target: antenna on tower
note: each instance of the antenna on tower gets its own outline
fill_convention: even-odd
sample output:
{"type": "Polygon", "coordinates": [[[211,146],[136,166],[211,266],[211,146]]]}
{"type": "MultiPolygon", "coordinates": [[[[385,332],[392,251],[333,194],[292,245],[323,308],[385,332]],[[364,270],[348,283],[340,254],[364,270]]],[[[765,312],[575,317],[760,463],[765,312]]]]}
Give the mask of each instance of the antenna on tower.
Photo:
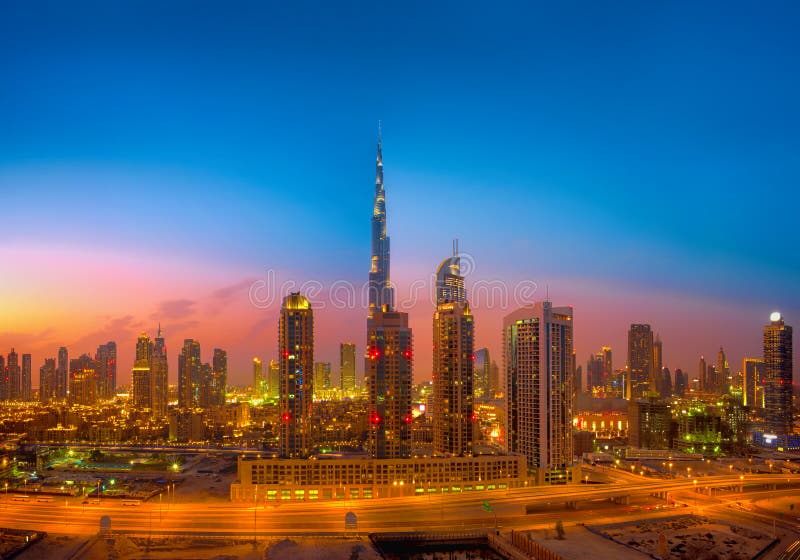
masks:
{"type": "Polygon", "coordinates": [[[382,143],[382,124],[380,118],[378,121],[378,139],[379,143],[382,143]]]}

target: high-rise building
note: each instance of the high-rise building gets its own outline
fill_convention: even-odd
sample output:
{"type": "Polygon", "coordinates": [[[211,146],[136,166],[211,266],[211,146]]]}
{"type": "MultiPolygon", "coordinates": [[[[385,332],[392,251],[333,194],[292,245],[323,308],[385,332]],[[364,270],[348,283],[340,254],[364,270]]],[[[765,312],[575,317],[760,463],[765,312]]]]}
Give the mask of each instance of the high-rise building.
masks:
{"type": "Polygon", "coordinates": [[[110,399],[114,397],[116,393],[117,363],[117,348],[115,342],[110,341],[105,344],[98,347],[95,357],[98,369],[97,373],[98,377],[98,398],[103,399],[110,399]]]}
{"type": "Polygon", "coordinates": [[[725,394],[731,393],[730,392],[732,380],[730,373],[730,367],[725,354],[723,347],[720,347],[717,358],[716,377],[715,384],[718,393],[725,394]]]}
{"type": "Polygon", "coordinates": [[[169,386],[168,363],[168,354],[162,329],[159,323],[157,335],[154,342],[151,362],[152,410],[152,419],[162,419],[166,417],[168,412],[168,398],[169,386]]]}
{"type": "Polygon", "coordinates": [[[661,395],[662,399],[667,400],[672,396],[673,392],[673,384],[671,374],[669,368],[663,368],[659,391],[661,395]]]}
{"type": "Polygon", "coordinates": [[[32,400],[32,358],[31,354],[22,354],[21,371],[21,376],[20,399],[27,402],[32,400]]]}
{"type": "Polygon", "coordinates": [[[382,137],[379,130],[377,148],[376,171],[376,177],[371,237],[371,263],[368,286],[369,294],[369,309],[370,313],[381,310],[386,305],[390,310],[394,308],[394,292],[390,279],[390,239],[387,233],[386,199],[382,158],[382,137]]]}
{"type": "Polygon", "coordinates": [[[587,388],[590,393],[593,388],[599,388],[604,386],[604,358],[602,353],[599,353],[590,355],[587,364],[587,388]]]}
{"type": "Polygon", "coordinates": [[[324,398],[326,393],[331,389],[331,362],[314,362],[314,378],[313,382],[315,394],[315,398],[320,399],[324,398]]]}
{"type": "Polygon", "coordinates": [[[768,433],[780,436],[786,436],[792,433],[793,428],[792,409],[792,380],[793,364],[792,327],[785,324],[784,320],[779,312],[773,312],[770,317],[770,324],[766,325],[763,330],[764,362],[765,377],[764,390],[765,412],[765,426],[768,433]]]}
{"type": "Polygon", "coordinates": [[[654,364],[653,353],[654,344],[653,335],[650,325],[646,324],[632,324],[628,333],[628,382],[626,386],[626,398],[630,400],[642,398],[650,390],[655,388],[650,385],[652,379],[652,373],[654,364]]]}
{"type": "Polygon", "coordinates": [[[95,405],[97,400],[96,363],[89,354],[83,354],[77,358],[69,361],[69,404],[91,406],[95,405]]]}
{"type": "Polygon", "coordinates": [[[712,387],[713,379],[708,379],[708,368],[704,356],[701,356],[698,363],[697,383],[694,383],[693,386],[707,392],[713,392],[714,388],[712,387]]]}
{"type": "Polygon", "coordinates": [[[280,362],[276,360],[270,360],[269,367],[267,374],[267,389],[269,398],[275,399],[279,396],[280,390],[280,362]]]}
{"type": "Polygon", "coordinates": [[[765,373],[764,360],[760,358],[746,357],[743,360],[742,370],[743,374],[743,405],[752,408],[761,408],[761,403],[756,399],[757,387],[762,384],[762,380],[765,380],[765,373]]]}
{"type": "Polygon", "coordinates": [[[5,366],[5,358],[0,354],[0,403],[8,400],[9,381],[8,374],[7,370],[5,366]]]}
{"type": "Polygon", "coordinates": [[[474,319],[467,298],[463,277],[460,273],[460,258],[455,244],[453,256],[443,260],[437,271],[436,282],[437,307],[433,319],[433,450],[435,454],[447,456],[464,456],[473,454],[473,448],[476,416],[473,407],[474,324],[474,319]]]}
{"type": "Polygon", "coordinates": [[[47,358],[44,363],[40,368],[39,397],[40,402],[45,403],[51,402],[52,400],[56,399],[56,360],[53,358],[47,358]]]}
{"type": "Polygon", "coordinates": [[[266,393],[266,378],[264,375],[263,361],[259,358],[254,356],[253,361],[253,391],[257,398],[264,398],[266,393]]]}
{"type": "Polygon", "coordinates": [[[7,358],[6,365],[8,381],[8,391],[7,389],[8,400],[13,401],[21,400],[21,369],[19,363],[19,357],[14,348],[12,348],[7,358]]]}
{"type": "Polygon", "coordinates": [[[56,379],[56,399],[63,399],[67,398],[68,391],[69,361],[67,347],[60,347],[58,351],[56,379]]]}
{"type": "Polygon", "coordinates": [[[488,348],[481,348],[474,351],[475,358],[473,366],[473,394],[476,399],[486,398],[494,398],[490,386],[490,380],[491,360],[488,348]]]}
{"type": "Polygon", "coordinates": [[[671,424],[671,414],[669,405],[663,402],[659,402],[654,396],[646,399],[630,400],[628,409],[629,431],[629,445],[636,448],[649,449],[669,449],[671,444],[670,430],[671,424]]]}
{"type": "Polygon", "coordinates": [[[437,270],[436,277],[436,299],[437,303],[466,302],[467,297],[464,278],[461,274],[461,268],[458,245],[458,241],[454,239],[453,246],[453,256],[442,261],[437,270]]]}
{"type": "MultiPolygon", "coordinates": [[[[583,375],[582,366],[578,365],[575,369],[573,388],[575,395],[583,391],[583,375]]],[[[573,356],[573,364],[577,363],[577,359],[573,356]]]]}
{"type": "Polygon", "coordinates": [[[181,354],[179,355],[178,366],[178,394],[179,408],[187,409],[194,408],[199,408],[201,404],[201,383],[202,365],[200,351],[200,343],[192,339],[185,339],[181,354]]]}
{"type": "Polygon", "coordinates": [[[681,397],[684,396],[687,390],[688,384],[688,374],[686,374],[679,368],[675,370],[674,394],[681,397]]]}
{"type": "Polygon", "coordinates": [[[572,424],[574,402],[572,374],[574,370],[573,311],[572,307],[553,307],[549,300],[522,307],[505,317],[503,323],[504,360],[506,365],[507,441],[508,452],[524,454],[529,468],[537,470],[537,478],[541,483],[552,484],[569,482],[572,475],[571,467],[574,462],[572,424]]]}
{"type": "Polygon", "coordinates": [[[353,343],[340,343],[340,387],[344,395],[353,395],[356,391],[356,345],[353,343]]]}
{"type": "Polygon", "coordinates": [[[313,449],[313,433],[312,416],[313,392],[314,336],[313,311],[307,298],[298,292],[290,294],[283,299],[279,323],[280,387],[279,401],[280,421],[280,455],[287,458],[300,458],[307,457],[313,449]]]}
{"type": "Polygon", "coordinates": [[[653,345],[653,360],[650,375],[650,391],[661,392],[663,380],[663,344],[659,336],[656,333],[653,345]]]}
{"type": "Polygon", "coordinates": [[[614,373],[613,365],[612,352],[612,348],[609,346],[603,346],[600,353],[602,354],[603,358],[604,365],[603,370],[603,374],[604,380],[611,377],[614,373]]]}
{"type": "Polygon", "coordinates": [[[153,344],[146,333],[142,332],[137,340],[135,360],[132,372],[133,400],[133,407],[138,411],[144,411],[152,415],[152,398],[153,394],[151,370],[153,353],[153,344]]]}
{"type": "Polygon", "coordinates": [[[383,459],[407,458],[411,456],[412,408],[412,382],[413,346],[412,331],[408,324],[408,313],[389,311],[385,305],[383,310],[374,310],[368,320],[367,337],[367,353],[365,381],[369,397],[369,451],[374,458],[383,459]]]}
{"type": "Polygon", "coordinates": [[[210,400],[209,404],[213,407],[217,407],[224,406],[226,401],[227,379],[228,372],[227,357],[227,351],[220,349],[214,349],[212,364],[213,363],[209,390],[210,400]]]}
{"type": "Polygon", "coordinates": [[[5,366],[5,358],[0,354],[0,402],[4,402],[8,400],[8,388],[9,383],[8,374],[7,370],[5,366]]]}
{"type": "Polygon", "coordinates": [[[498,393],[502,390],[499,373],[500,369],[496,361],[492,359],[489,371],[489,383],[490,391],[493,396],[498,393]]]}

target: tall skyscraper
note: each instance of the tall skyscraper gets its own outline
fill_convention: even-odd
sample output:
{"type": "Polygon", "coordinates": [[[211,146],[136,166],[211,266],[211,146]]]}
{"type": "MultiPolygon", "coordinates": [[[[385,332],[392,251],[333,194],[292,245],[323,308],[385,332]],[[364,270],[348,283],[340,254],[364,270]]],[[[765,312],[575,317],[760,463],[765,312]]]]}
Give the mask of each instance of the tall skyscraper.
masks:
{"type": "Polygon", "coordinates": [[[758,386],[762,384],[762,380],[765,380],[765,373],[764,360],[760,358],[746,357],[743,360],[742,370],[743,378],[743,404],[751,409],[760,408],[762,403],[758,402],[756,395],[758,386]]]}
{"type": "Polygon", "coordinates": [[[569,468],[574,463],[573,450],[572,423],[574,403],[572,376],[574,370],[573,311],[571,307],[553,307],[549,300],[522,307],[505,317],[503,324],[504,357],[506,366],[507,438],[508,451],[525,455],[529,468],[536,469],[539,482],[547,484],[564,483],[570,481],[571,472],[569,468]]]}
{"type": "Polygon", "coordinates": [[[98,367],[98,397],[102,399],[110,399],[114,397],[116,393],[117,361],[116,363],[117,348],[115,342],[110,341],[105,344],[98,347],[95,357],[98,367]]]}
{"type": "Polygon", "coordinates": [[[70,360],[69,367],[69,403],[75,405],[92,406],[96,404],[97,398],[96,363],[89,354],[83,354],[77,358],[70,360]]]}
{"type": "Polygon", "coordinates": [[[602,353],[599,353],[590,355],[587,364],[587,390],[591,393],[593,388],[599,387],[603,387],[604,383],[604,358],[602,353]]]}
{"type": "Polygon", "coordinates": [[[314,379],[313,381],[315,394],[315,398],[320,399],[324,398],[325,393],[331,389],[331,362],[314,362],[314,379]]]}
{"type": "Polygon", "coordinates": [[[614,374],[612,354],[612,348],[609,346],[603,346],[601,349],[601,353],[603,357],[604,366],[603,369],[603,373],[604,381],[610,377],[614,374]]]}
{"type": "Polygon", "coordinates": [[[661,392],[663,381],[663,344],[659,336],[656,333],[653,345],[653,360],[650,375],[650,391],[661,392]]]}
{"type": "Polygon", "coordinates": [[[8,355],[6,365],[8,380],[8,388],[7,392],[8,396],[8,400],[13,401],[21,400],[21,369],[19,363],[19,357],[14,348],[13,347],[8,355]]]}
{"type": "Polygon", "coordinates": [[[32,397],[32,358],[31,354],[22,354],[21,371],[21,378],[20,399],[27,402],[31,401],[32,397]]]}
{"type": "Polygon", "coordinates": [[[433,422],[433,447],[435,455],[470,456],[473,452],[475,418],[473,407],[474,319],[466,298],[466,291],[463,287],[463,278],[460,274],[460,259],[457,253],[441,262],[437,274],[437,306],[433,319],[433,391],[434,399],[433,422]]]}
{"type": "Polygon", "coordinates": [[[367,350],[365,381],[369,397],[369,451],[373,457],[381,459],[411,457],[412,387],[413,342],[411,329],[408,325],[408,313],[389,311],[385,305],[383,310],[375,310],[368,319],[367,350]]]}
{"type": "Polygon", "coordinates": [[[730,373],[730,367],[725,354],[723,347],[720,348],[717,359],[716,376],[716,381],[715,383],[718,393],[722,393],[726,394],[731,392],[730,391],[732,380],[730,373]]]}
{"type": "Polygon", "coordinates": [[[763,334],[765,381],[764,386],[765,414],[765,426],[768,433],[780,436],[786,436],[792,433],[793,428],[792,407],[792,380],[793,364],[792,327],[785,324],[784,320],[779,312],[773,312],[770,317],[770,323],[764,327],[763,334]]]}
{"type": "Polygon", "coordinates": [[[185,339],[184,344],[178,362],[178,394],[179,408],[186,409],[199,408],[201,404],[200,399],[202,365],[200,351],[200,343],[192,339],[185,339]]]}
{"type": "Polygon", "coordinates": [[[44,363],[40,368],[39,398],[40,402],[45,403],[50,402],[56,398],[56,360],[53,358],[47,358],[44,363]]]}
{"type": "Polygon", "coordinates": [[[683,397],[686,393],[689,382],[688,378],[688,374],[684,373],[679,367],[675,372],[674,394],[678,396],[683,397]]]}
{"type": "Polygon", "coordinates": [[[652,372],[654,364],[653,351],[654,346],[653,333],[649,324],[632,324],[628,333],[628,382],[626,386],[626,399],[641,399],[647,391],[655,388],[650,386],[652,379],[652,372]]]}
{"type": "Polygon", "coordinates": [[[708,379],[708,368],[704,356],[701,356],[698,363],[697,383],[695,385],[704,392],[713,392],[714,389],[713,384],[713,379],[708,379]]]}
{"type": "Polygon", "coordinates": [[[266,391],[266,378],[264,374],[263,362],[259,357],[253,357],[253,391],[257,398],[264,398],[266,391]]]}
{"type": "Polygon", "coordinates": [[[7,370],[5,366],[5,358],[0,354],[0,402],[4,402],[8,400],[9,382],[8,374],[7,370]]]}
{"type": "Polygon", "coordinates": [[[5,366],[5,358],[0,354],[0,402],[8,401],[9,385],[9,381],[8,372],[5,366]]]}
{"type": "Polygon", "coordinates": [[[313,433],[312,416],[313,392],[314,336],[313,311],[307,299],[298,292],[290,294],[283,299],[279,323],[280,387],[279,401],[280,421],[280,455],[287,458],[306,458],[313,449],[313,433]]]}
{"type": "Polygon", "coordinates": [[[340,343],[340,387],[344,395],[353,395],[356,391],[356,345],[353,343],[340,343]]]}
{"type": "Polygon", "coordinates": [[[500,369],[496,361],[492,358],[489,373],[489,382],[490,390],[493,396],[498,393],[502,390],[499,373],[500,369]]]}
{"type": "Polygon", "coordinates": [[[63,399],[67,398],[68,388],[69,384],[68,380],[69,372],[69,362],[68,351],[66,347],[60,347],[58,351],[56,381],[56,399],[63,399]]]}
{"type": "Polygon", "coordinates": [[[453,256],[446,259],[439,265],[436,275],[436,299],[437,303],[466,302],[467,297],[464,278],[461,274],[460,258],[459,256],[458,241],[454,239],[453,246],[453,256]]]}
{"type": "Polygon", "coordinates": [[[210,406],[225,406],[226,398],[228,368],[227,361],[227,351],[220,349],[215,349],[212,362],[212,371],[210,383],[210,406]]]}
{"type": "Polygon", "coordinates": [[[280,363],[276,360],[270,360],[267,376],[267,385],[268,397],[274,399],[278,397],[280,392],[280,363]]]}
{"type": "Polygon", "coordinates": [[[143,331],[137,340],[135,360],[132,372],[133,400],[133,407],[138,411],[145,411],[149,414],[152,414],[152,398],[153,394],[151,370],[153,353],[153,345],[148,335],[143,331]]]}
{"type": "Polygon", "coordinates": [[[491,360],[488,348],[481,348],[474,351],[475,358],[473,366],[473,394],[476,399],[487,398],[491,398],[494,396],[491,391],[490,386],[490,380],[491,360]]]}
{"type": "Polygon", "coordinates": [[[152,408],[152,419],[161,419],[167,417],[168,407],[168,394],[169,386],[168,363],[168,354],[161,326],[159,323],[157,335],[154,342],[151,364],[152,408]]]}
{"type": "Polygon", "coordinates": [[[368,286],[369,294],[369,314],[382,309],[385,304],[390,310],[394,308],[394,291],[390,281],[390,239],[387,233],[386,198],[384,186],[384,178],[382,158],[382,137],[379,130],[376,165],[376,178],[372,224],[371,247],[371,263],[368,286]]]}

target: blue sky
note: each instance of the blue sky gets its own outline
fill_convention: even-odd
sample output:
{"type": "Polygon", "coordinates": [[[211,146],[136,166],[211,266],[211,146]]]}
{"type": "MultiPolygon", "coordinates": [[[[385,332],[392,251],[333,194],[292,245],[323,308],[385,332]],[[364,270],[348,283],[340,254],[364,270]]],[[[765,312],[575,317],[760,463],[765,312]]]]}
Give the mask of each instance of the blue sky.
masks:
{"type": "MultiPolygon", "coordinates": [[[[363,280],[367,269],[376,120],[383,120],[389,216],[395,277],[406,279],[429,273],[448,252],[453,236],[477,259],[480,276],[550,283],[552,297],[619,300],[627,292],[737,308],[742,330],[703,338],[706,354],[727,343],[742,354],[758,347],[760,325],[774,306],[800,326],[797,214],[800,142],[798,8],[792,3],[536,3],[98,2],[6,2],[0,9],[0,191],[6,211],[0,224],[3,247],[123,254],[144,259],[154,254],[202,269],[229,270],[231,283],[274,267],[313,278],[363,280]]],[[[640,305],[614,319],[614,342],[621,348],[627,323],[661,317],[640,305]]],[[[698,348],[682,346],[676,334],[674,365],[693,366],[698,348]]],[[[601,332],[578,336],[580,355],[603,343],[601,332]]],[[[169,293],[149,293],[155,303],[179,296],[177,286],[169,293]]],[[[15,281],[8,276],[2,297],[11,297],[15,281]]],[[[9,344],[19,330],[4,324],[9,344]]],[[[485,344],[497,346],[497,336],[486,334],[485,344]]]]}

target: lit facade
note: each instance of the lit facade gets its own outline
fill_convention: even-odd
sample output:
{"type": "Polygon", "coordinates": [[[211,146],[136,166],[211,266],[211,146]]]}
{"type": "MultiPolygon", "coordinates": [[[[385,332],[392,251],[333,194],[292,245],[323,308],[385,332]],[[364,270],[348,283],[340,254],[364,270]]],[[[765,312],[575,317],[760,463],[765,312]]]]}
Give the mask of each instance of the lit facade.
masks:
{"type": "Polygon", "coordinates": [[[408,325],[408,314],[396,311],[376,310],[369,316],[367,328],[367,352],[365,380],[369,398],[369,435],[368,448],[372,457],[380,459],[392,459],[409,457],[411,453],[412,417],[413,342],[412,331],[408,325]]]}
{"type": "Polygon", "coordinates": [[[573,311],[571,307],[554,307],[546,301],[523,307],[505,317],[503,323],[503,343],[506,368],[507,430],[507,448],[509,452],[520,453],[526,457],[528,468],[539,471],[538,479],[546,484],[571,481],[574,459],[572,429],[574,400],[573,387],[574,356],[573,349],[573,311]]]}
{"type": "Polygon", "coordinates": [[[353,395],[356,391],[356,345],[353,343],[340,343],[340,384],[341,390],[344,395],[353,395]]]}
{"type": "Polygon", "coordinates": [[[200,408],[200,397],[202,368],[200,343],[192,339],[185,339],[182,350],[178,360],[178,404],[180,408],[200,408]]]}
{"type": "Polygon", "coordinates": [[[298,460],[240,457],[238,465],[238,481],[230,486],[231,500],[244,502],[299,500],[364,499],[433,494],[460,494],[466,492],[479,492],[519,487],[529,484],[524,457],[517,455],[484,455],[475,457],[426,457],[403,459],[384,459],[350,458],[321,456],[311,460],[298,460]]]}
{"type": "Polygon", "coordinates": [[[770,319],[770,323],[764,327],[763,334],[764,362],[765,377],[764,388],[765,414],[765,428],[768,433],[780,436],[786,436],[792,434],[793,429],[792,408],[792,379],[793,364],[792,327],[785,324],[782,316],[778,313],[773,313],[770,319]]]}
{"type": "Polygon", "coordinates": [[[759,358],[745,357],[742,364],[743,386],[743,404],[752,409],[764,407],[761,399],[757,399],[758,388],[762,383],[762,379],[765,379],[764,359],[759,358]]]}
{"type": "Polygon", "coordinates": [[[142,332],[137,341],[135,361],[132,372],[133,398],[133,406],[136,411],[145,411],[150,415],[152,412],[152,400],[153,394],[151,368],[153,353],[153,345],[148,335],[142,332]]]}
{"type": "Polygon", "coordinates": [[[308,300],[299,293],[292,293],[284,298],[279,320],[280,386],[279,401],[280,423],[280,453],[283,458],[303,458],[309,455],[313,447],[313,427],[311,423],[313,400],[314,331],[313,318],[313,311],[308,300]]]}
{"type": "Polygon", "coordinates": [[[157,335],[154,342],[151,363],[151,388],[152,418],[157,419],[161,419],[166,417],[167,413],[169,380],[167,350],[161,326],[159,324],[157,335]]]}
{"type": "Polygon", "coordinates": [[[435,455],[450,456],[461,456],[473,454],[475,416],[473,408],[473,395],[474,319],[468,303],[464,302],[442,302],[438,304],[433,320],[433,446],[435,455]]]}
{"type": "Polygon", "coordinates": [[[371,234],[371,262],[368,285],[369,297],[369,313],[380,310],[386,305],[391,310],[394,306],[394,291],[390,281],[390,239],[387,232],[386,198],[384,184],[384,176],[382,158],[382,138],[379,132],[377,147],[375,191],[371,234]]]}
{"type": "Polygon", "coordinates": [[[628,334],[628,372],[624,398],[631,399],[642,398],[648,391],[655,388],[650,386],[654,364],[653,350],[654,346],[653,333],[649,324],[631,324],[628,334]]]}

